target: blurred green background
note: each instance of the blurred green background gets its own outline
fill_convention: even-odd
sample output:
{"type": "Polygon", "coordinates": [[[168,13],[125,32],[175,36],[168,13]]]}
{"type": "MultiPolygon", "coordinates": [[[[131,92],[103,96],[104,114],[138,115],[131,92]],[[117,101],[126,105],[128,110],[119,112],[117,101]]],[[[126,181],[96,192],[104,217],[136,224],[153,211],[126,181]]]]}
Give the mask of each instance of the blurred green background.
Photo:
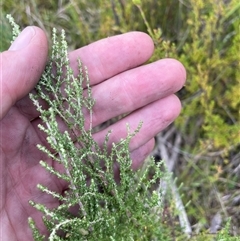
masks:
{"type": "MultiPolygon", "coordinates": [[[[51,42],[51,28],[65,29],[70,49],[75,49],[105,37],[134,30],[147,32],[153,38],[155,45],[155,51],[150,61],[166,57],[172,57],[181,61],[186,68],[188,75],[186,85],[178,94],[182,102],[183,108],[181,115],[169,128],[156,138],[156,149],[160,146],[166,150],[169,155],[169,160],[174,162],[173,172],[178,185],[182,184],[180,192],[192,229],[198,240],[207,240],[208,234],[212,232],[217,223],[220,230],[231,217],[230,231],[232,235],[240,235],[240,111],[240,4],[239,0],[118,0],[57,0],[44,1],[36,0],[22,0],[18,2],[11,0],[1,0],[1,32],[0,47],[2,52],[7,49],[11,40],[11,28],[5,17],[8,12],[14,17],[16,22],[23,28],[28,25],[36,25],[45,30],[51,42]],[[204,239],[200,239],[199,233],[205,233],[204,239]]],[[[161,152],[155,152],[156,159],[162,159],[161,152]]]]}

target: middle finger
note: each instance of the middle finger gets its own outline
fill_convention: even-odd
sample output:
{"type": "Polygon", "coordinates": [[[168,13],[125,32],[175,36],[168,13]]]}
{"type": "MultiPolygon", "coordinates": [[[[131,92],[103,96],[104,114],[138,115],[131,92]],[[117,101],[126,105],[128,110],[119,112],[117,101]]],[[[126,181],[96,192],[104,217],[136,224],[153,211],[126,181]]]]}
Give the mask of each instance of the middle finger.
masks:
{"type": "MultiPolygon", "coordinates": [[[[96,102],[93,108],[93,116],[92,123],[94,127],[112,118],[123,114],[128,113],[145,106],[153,102],[166,97],[178,91],[184,83],[185,79],[185,71],[182,65],[178,61],[171,59],[164,59],[153,63],[139,67],[120,74],[96,86],[92,87],[93,98],[97,101],[96,102]]],[[[86,120],[85,127],[89,127],[89,117],[87,112],[85,118],[86,120]]]]}

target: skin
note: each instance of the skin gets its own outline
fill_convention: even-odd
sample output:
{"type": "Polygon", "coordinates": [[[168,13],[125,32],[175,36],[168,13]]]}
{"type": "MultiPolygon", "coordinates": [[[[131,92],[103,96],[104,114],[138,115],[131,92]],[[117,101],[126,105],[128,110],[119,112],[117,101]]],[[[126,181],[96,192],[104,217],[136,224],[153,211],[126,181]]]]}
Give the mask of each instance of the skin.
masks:
{"type": "MultiPolygon", "coordinates": [[[[39,159],[46,159],[43,153],[37,150],[36,144],[45,142],[44,136],[36,126],[42,121],[38,118],[38,113],[29,99],[28,95],[37,83],[46,64],[48,48],[46,36],[42,30],[36,27],[27,27],[12,45],[9,50],[1,53],[0,70],[0,209],[0,239],[15,241],[33,241],[31,231],[28,226],[27,218],[31,216],[43,233],[47,234],[41,221],[41,214],[29,205],[29,200],[45,204],[50,208],[58,206],[58,202],[48,195],[41,192],[36,188],[36,183],[41,183],[53,190],[61,193],[67,189],[67,184],[47,173],[39,164],[39,159]]],[[[118,140],[126,135],[126,123],[129,123],[132,131],[136,128],[140,120],[144,121],[140,132],[131,140],[130,149],[133,162],[133,169],[137,169],[154,147],[154,136],[168,126],[180,113],[181,103],[174,93],[183,87],[186,77],[186,73],[182,64],[173,59],[163,59],[147,65],[140,66],[150,58],[154,50],[153,42],[149,36],[140,32],[132,32],[121,35],[104,39],[69,53],[72,67],[77,71],[76,59],[80,56],[81,60],[88,68],[93,93],[96,103],[94,107],[93,127],[123,113],[130,113],[122,120],[109,127],[112,131],[110,142],[118,140]]],[[[93,135],[100,144],[108,130],[103,130],[93,135]]],[[[61,169],[52,160],[48,160],[49,164],[61,169]]]]}

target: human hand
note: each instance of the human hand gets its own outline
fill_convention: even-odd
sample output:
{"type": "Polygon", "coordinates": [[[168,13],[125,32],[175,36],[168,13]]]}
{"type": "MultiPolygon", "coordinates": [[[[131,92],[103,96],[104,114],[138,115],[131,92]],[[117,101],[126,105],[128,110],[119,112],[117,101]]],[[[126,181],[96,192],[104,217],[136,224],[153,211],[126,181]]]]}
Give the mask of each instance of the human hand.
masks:
{"type": "MultiPolygon", "coordinates": [[[[47,58],[47,42],[45,34],[38,28],[32,27],[24,30],[8,51],[1,53],[1,60],[0,125],[0,234],[2,239],[24,241],[32,240],[32,234],[27,221],[30,215],[42,232],[46,232],[41,219],[41,213],[29,205],[29,200],[44,204],[50,208],[56,207],[59,203],[50,196],[38,190],[36,186],[39,182],[52,190],[61,193],[67,189],[67,184],[46,172],[39,164],[39,160],[47,158],[36,148],[36,144],[44,142],[44,137],[37,126],[41,121],[35,108],[28,96],[38,81],[45,66],[47,58]]],[[[144,66],[138,67],[151,57],[154,47],[152,41],[145,33],[132,32],[99,41],[74,51],[70,53],[70,58],[73,69],[77,70],[76,59],[80,56],[83,64],[87,66],[92,87],[93,98],[97,100],[93,110],[93,126],[96,126],[114,117],[125,113],[129,113],[126,117],[109,127],[112,131],[109,142],[115,142],[126,135],[126,123],[129,123],[132,130],[136,129],[140,120],[144,122],[139,134],[131,140],[130,149],[133,162],[133,169],[138,168],[152,149],[154,145],[154,136],[172,122],[178,115],[181,109],[180,100],[173,94],[183,86],[186,76],[183,66],[174,59],[165,59],[144,66]]],[[[106,129],[94,134],[94,139],[100,143],[105,137],[106,129]]],[[[56,163],[49,161],[55,167],[56,163]]]]}

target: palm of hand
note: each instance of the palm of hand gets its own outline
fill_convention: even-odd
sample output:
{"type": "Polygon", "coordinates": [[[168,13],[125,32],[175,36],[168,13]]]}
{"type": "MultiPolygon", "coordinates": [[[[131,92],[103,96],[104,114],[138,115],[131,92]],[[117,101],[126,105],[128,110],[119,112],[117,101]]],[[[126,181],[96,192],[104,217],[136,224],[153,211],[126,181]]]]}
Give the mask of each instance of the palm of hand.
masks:
{"type": "Polygon", "coordinates": [[[0,182],[2,187],[1,217],[3,236],[7,238],[7,240],[31,240],[32,234],[28,227],[28,217],[32,217],[36,220],[43,231],[43,227],[41,223],[41,214],[29,205],[29,200],[42,203],[50,207],[54,207],[58,205],[57,201],[42,192],[36,188],[37,183],[41,183],[56,191],[62,193],[64,186],[55,177],[48,174],[39,164],[39,160],[46,158],[39,150],[37,150],[36,144],[41,143],[41,141],[34,125],[23,115],[19,111],[16,107],[13,107],[1,122],[1,140],[3,140],[1,147],[1,157],[2,173],[0,182]]]}

